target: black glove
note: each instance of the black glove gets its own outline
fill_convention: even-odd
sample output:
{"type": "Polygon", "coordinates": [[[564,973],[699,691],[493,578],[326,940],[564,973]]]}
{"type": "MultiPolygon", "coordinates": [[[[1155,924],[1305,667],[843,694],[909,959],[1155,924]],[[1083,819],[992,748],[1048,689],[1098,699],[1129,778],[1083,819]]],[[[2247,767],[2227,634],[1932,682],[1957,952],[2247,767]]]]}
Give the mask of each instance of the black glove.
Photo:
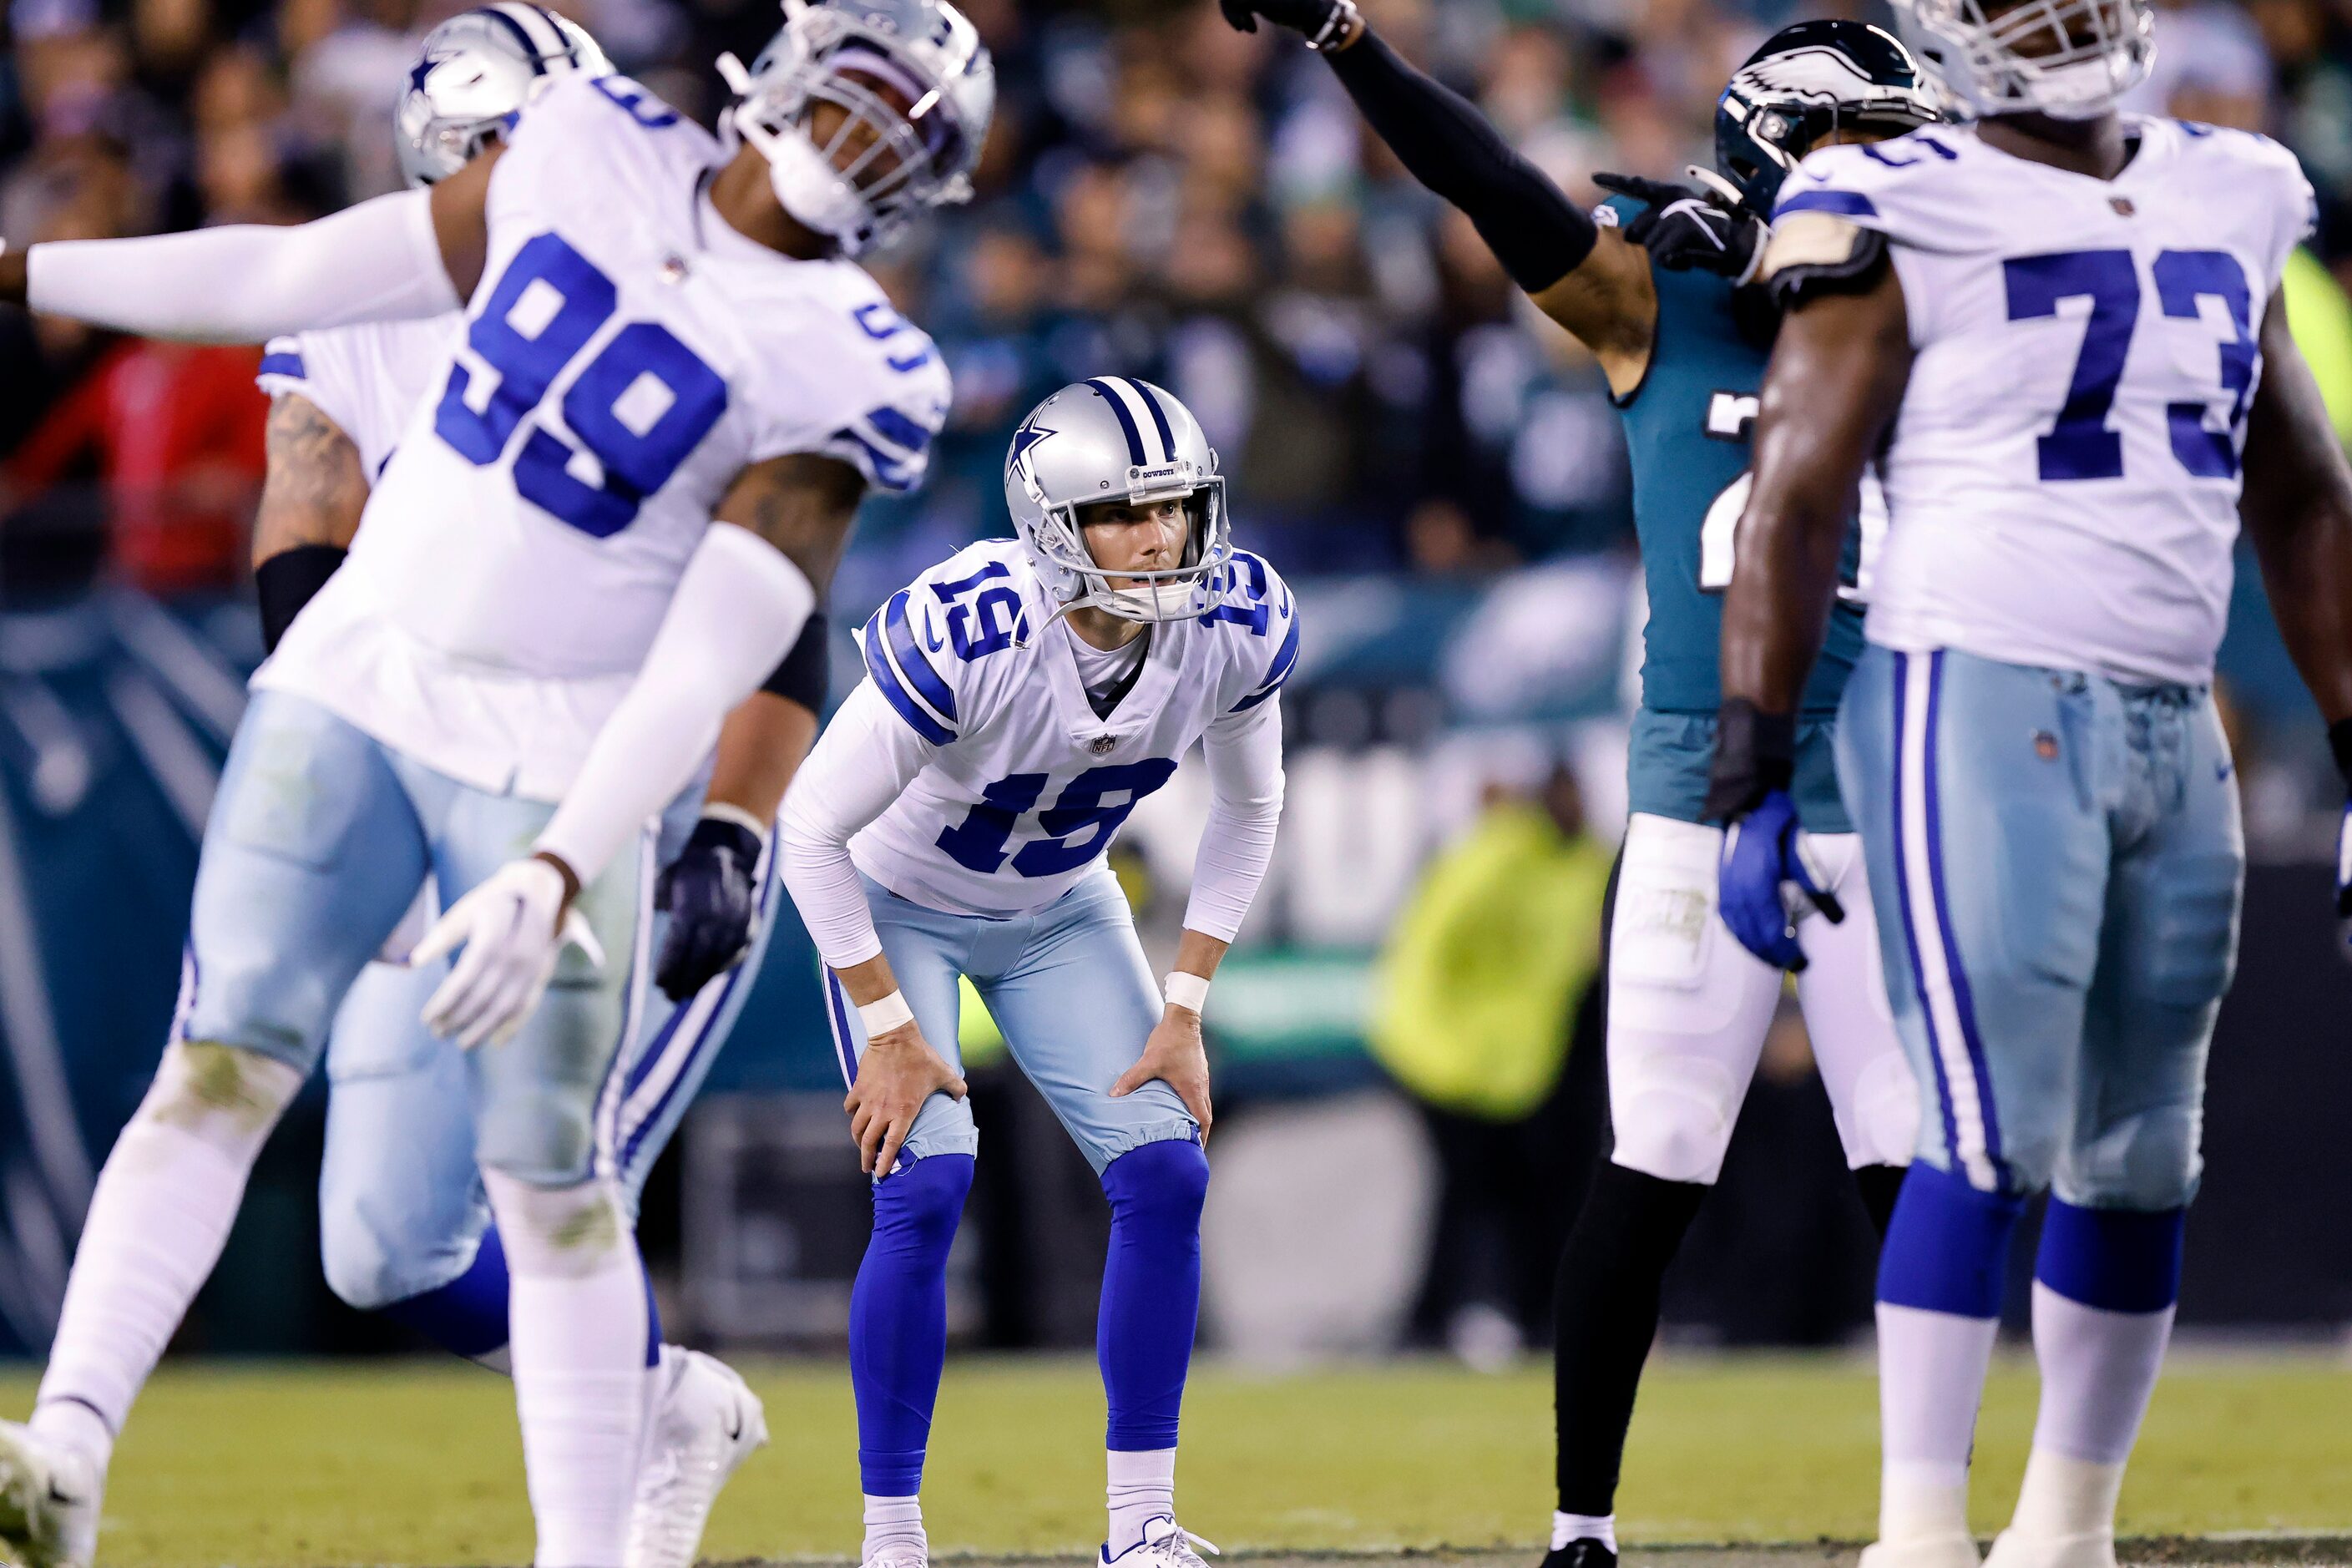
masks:
{"type": "Polygon", "coordinates": [[[674,1003],[684,1004],[712,979],[741,960],[749,947],[757,903],[754,872],[761,849],[760,837],[739,822],[706,816],[697,823],[677,859],[662,871],[656,886],[656,906],[671,916],[656,973],[656,984],[674,1003]]]}
{"type": "Polygon", "coordinates": [[[1255,32],[1259,16],[1275,25],[1303,34],[1309,47],[1321,52],[1349,39],[1360,18],[1353,0],[1219,0],[1219,9],[1232,26],[1244,33],[1255,32]]]}
{"type": "Polygon", "coordinates": [[[1625,239],[1646,249],[1655,264],[1670,270],[1697,269],[1724,277],[1739,285],[1751,280],[1769,226],[1744,205],[1735,191],[1705,170],[1690,169],[1693,184],[1606,173],[1594,175],[1596,185],[1649,204],[1623,229],[1625,239]]]}

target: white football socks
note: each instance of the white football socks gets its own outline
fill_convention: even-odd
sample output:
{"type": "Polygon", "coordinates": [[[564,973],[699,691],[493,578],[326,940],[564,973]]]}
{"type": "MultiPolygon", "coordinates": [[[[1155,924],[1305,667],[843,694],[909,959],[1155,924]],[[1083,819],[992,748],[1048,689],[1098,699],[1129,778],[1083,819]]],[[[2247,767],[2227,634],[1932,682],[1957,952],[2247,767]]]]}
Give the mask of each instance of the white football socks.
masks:
{"type": "Polygon", "coordinates": [[[165,1050],[153,1084],[110,1152],[93,1194],[31,1425],[38,1435],[86,1452],[102,1471],[132,1403],[218,1258],[237,1212],[248,1173],[267,1136],[303,1080],[299,1070],[257,1052],[207,1043],[175,1043],[165,1050]]]}
{"type": "Polygon", "coordinates": [[[868,1494],[863,1497],[864,1536],[861,1561],[869,1563],[885,1554],[926,1563],[928,1548],[919,1497],[878,1497],[868,1494]]]}
{"type": "Polygon", "coordinates": [[[1619,1551],[1613,1515],[1586,1516],[1554,1510],[1549,1551],[1561,1551],[1576,1540],[1593,1540],[1604,1545],[1613,1553],[1619,1551]]]}
{"type": "Polygon", "coordinates": [[[2125,1467],[2156,1384],[2175,1316],[2173,1307],[2145,1313],[2119,1312],[2075,1301],[2037,1280],[2033,1288],[2033,1331],[2042,1390],[2033,1445],[2011,1528],[2038,1537],[2093,1534],[2112,1531],[2125,1467]]]}
{"type": "Polygon", "coordinates": [[[1998,1330],[1998,1321],[1880,1302],[1876,1309],[1883,1438],[1883,1470],[1880,1540],[1890,1542],[1967,1532],[1968,1468],[1977,1415],[1998,1330]]]}
{"type": "Polygon", "coordinates": [[[1104,1547],[1108,1555],[1114,1558],[1141,1542],[1144,1524],[1155,1518],[1174,1518],[1173,1482],[1177,1450],[1174,1447],[1157,1450],[1107,1450],[1108,1529],[1104,1547]]]}
{"type": "Polygon", "coordinates": [[[567,1188],[543,1189],[486,1167],[482,1177],[506,1247],[509,1271],[510,1352],[540,1568],[619,1568],[623,1562],[648,1396],[646,1349],[649,1333],[642,1265],[619,1194],[609,1182],[593,1181],[567,1188]]]}

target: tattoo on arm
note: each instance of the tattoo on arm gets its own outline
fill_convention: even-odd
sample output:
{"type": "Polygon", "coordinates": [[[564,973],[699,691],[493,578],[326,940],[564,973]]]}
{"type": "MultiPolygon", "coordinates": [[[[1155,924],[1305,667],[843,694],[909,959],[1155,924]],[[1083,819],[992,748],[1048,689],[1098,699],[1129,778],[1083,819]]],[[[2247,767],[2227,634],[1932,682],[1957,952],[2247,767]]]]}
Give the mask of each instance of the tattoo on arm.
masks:
{"type": "Polygon", "coordinates": [[[274,399],[267,427],[267,477],[254,529],[252,552],[255,565],[286,550],[309,543],[348,547],[355,535],[371,489],[356,448],[339,426],[299,394],[286,393],[274,399]]]}
{"type": "Polygon", "coordinates": [[[863,476],[847,462],[809,454],[790,454],[746,468],[713,514],[717,519],[746,528],[784,553],[807,575],[822,600],[843,550],[866,488],[863,476]]]}

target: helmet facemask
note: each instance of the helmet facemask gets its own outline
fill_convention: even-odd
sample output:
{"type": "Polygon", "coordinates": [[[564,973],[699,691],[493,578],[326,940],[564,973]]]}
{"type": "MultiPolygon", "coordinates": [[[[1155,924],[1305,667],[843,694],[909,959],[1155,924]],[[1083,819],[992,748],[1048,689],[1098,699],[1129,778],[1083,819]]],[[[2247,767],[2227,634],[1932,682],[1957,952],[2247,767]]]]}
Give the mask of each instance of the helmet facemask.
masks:
{"type": "Polygon", "coordinates": [[[929,70],[920,58],[847,9],[803,4],[791,6],[785,28],[748,72],[730,54],[718,67],[740,100],[728,111],[731,130],[765,156],[778,201],[793,219],[836,240],[850,256],[888,242],[924,207],[966,202],[993,90],[992,76],[981,85],[979,123],[968,123],[969,98],[929,70]],[[820,107],[839,110],[822,143],[816,141],[820,107]]]}
{"type": "Polygon", "coordinates": [[[2061,119],[2095,119],[2107,112],[2120,96],[2147,79],[2154,56],[2153,16],[2145,0],[2023,0],[2003,7],[1994,0],[1903,0],[1896,7],[1900,27],[1915,54],[1964,110],[1977,116],[2032,112],[2061,119]]]}
{"type": "Polygon", "coordinates": [[[1167,623],[1213,614],[1233,592],[1232,544],[1223,475],[1200,472],[1187,460],[1150,468],[1130,468],[1126,494],[1053,505],[1031,480],[1028,490],[1038,508],[1039,521],[1024,530],[1027,545],[1051,580],[1058,580],[1066,595],[1054,618],[1078,609],[1097,609],[1119,618],[1147,624],[1167,623]],[[1081,513],[1086,507],[1120,500],[1139,505],[1181,497],[1188,527],[1178,565],[1152,571],[1120,571],[1102,567],[1087,546],[1081,513]]]}

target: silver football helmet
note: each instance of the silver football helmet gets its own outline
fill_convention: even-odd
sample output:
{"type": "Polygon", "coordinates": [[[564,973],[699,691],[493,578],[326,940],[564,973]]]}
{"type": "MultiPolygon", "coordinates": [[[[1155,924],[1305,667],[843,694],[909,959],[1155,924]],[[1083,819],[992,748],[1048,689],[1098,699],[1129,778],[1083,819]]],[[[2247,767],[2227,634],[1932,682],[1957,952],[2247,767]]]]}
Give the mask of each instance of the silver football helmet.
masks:
{"type": "Polygon", "coordinates": [[[451,17],[428,32],[410,72],[395,117],[401,168],[411,188],[428,186],[453,174],[511,124],[515,116],[547,82],[566,72],[611,73],[614,68],[593,38],[575,23],[527,0],[498,0],[451,17]]]}
{"type": "Polygon", "coordinates": [[[748,70],[730,53],[717,67],[737,98],[725,123],[768,159],[774,191],[786,212],[806,226],[834,237],[848,256],[887,243],[925,207],[967,202],[995,103],[993,60],[970,21],[947,0],[783,0],[786,21],[748,70]],[[838,107],[844,116],[821,146],[812,133],[813,110],[823,102],[838,107]]]}
{"type": "Polygon", "coordinates": [[[1003,489],[1015,528],[1045,584],[1060,605],[1055,616],[1088,606],[1139,623],[1170,622],[1212,613],[1231,593],[1233,546],[1217,457],[1194,416],[1172,395],[1154,384],[1129,377],[1102,376],[1066,385],[1033,409],[1014,433],[1006,463],[1003,489]],[[1153,573],[1111,574],[1097,563],[1086,544],[1078,513],[1087,504],[1113,500],[1137,503],[1181,497],[1192,522],[1180,565],[1153,573]]]}
{"type": "Polygon", "coordinates": [[[1938,83],[1957,111],[1970,118],[2032,111],[2063,119],[2094,119],[2105,112],[2121,95],[2147,79],[2155,55],[2150,0],[1894,0],[1899,33],[1923,70],[1938,83]]]}

